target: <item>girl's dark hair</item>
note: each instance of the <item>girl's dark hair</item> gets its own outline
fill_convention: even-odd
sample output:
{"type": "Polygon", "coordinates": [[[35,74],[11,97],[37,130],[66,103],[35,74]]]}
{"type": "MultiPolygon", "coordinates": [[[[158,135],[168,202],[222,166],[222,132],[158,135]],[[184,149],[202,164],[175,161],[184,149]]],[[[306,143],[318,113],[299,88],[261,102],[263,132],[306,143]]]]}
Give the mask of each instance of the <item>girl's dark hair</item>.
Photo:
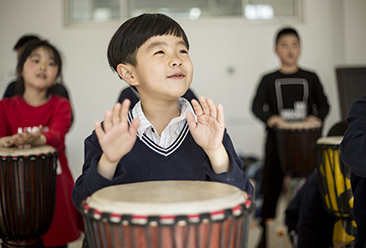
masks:
{"type": "Polygon", "coordinates": [[[23,46],[28,42],[32,40],[39,40],[39,41],[41,40],[38,36],[30,34],[31,35],[25,35],[19,38],[15,45],[14,44],[13,50],[17,50],[23,46]]]}
{"type": "Polygon", "coordinates": [[[110,67],[116,71],[117,69],[117,65],[123,63],[128,63],[134,66],[137,66],[136,55],[138,48],[144,44],[151,37],[163,35],[173,35],[178,37],[182,37],[188,49],[189,49],[189,44],[187,36],[181,26],[173,19],[163,14],[143,14],[141,15],[130,19],[123,23],[115,33],[109,44],[107,55],[110,67]]]}
{"type": "Polygon", "coordinates": [[[46,40],[36,40],[36,39],[30,41],[26,43],[23,51],[20,56],[18,60],[17,67],[17,75],[18,77],[16,89],[16,94],[20,94],[24,93],[25,88],[24,81],[23,77],[21,76],[22,74],[24,65],[26,61],[33,51],[38,48],[42,47],[49,51],[52,55],[53,55],[55,64],[58,65],[58,71],[57,76],[58,78],[62,78],[62,61],[61,56],[58,50],[46,40]]]}
{"type": "Polygon", "coordinates": [[[297,32],[294,28],[288,27],[281,29],[277,34],[275,41],[275,45],[277,45],[278,42],[281,37],[285,35],[295,35],[300,42],[300,38],[297,32]]]}

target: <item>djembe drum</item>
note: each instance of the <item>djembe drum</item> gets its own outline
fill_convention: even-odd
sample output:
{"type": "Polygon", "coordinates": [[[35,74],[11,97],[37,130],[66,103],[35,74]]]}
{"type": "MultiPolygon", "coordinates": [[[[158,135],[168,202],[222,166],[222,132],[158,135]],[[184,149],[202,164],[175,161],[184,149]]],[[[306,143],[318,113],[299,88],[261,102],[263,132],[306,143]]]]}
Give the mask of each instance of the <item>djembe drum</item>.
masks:
{"type": "Polygon", "coordinates": [[[310,122],[286,122],[286,123],[277,128],[276,129],[276,138],[280,163],[284,174],[290,175],[292,177],[298,177],[300,178],[305,177],[312,172],[315,167],[315,152],[314,148],[316,141],[321,135],[321,124],[310,122]]]}
{"type": "Polygon", "coordinates": [[[41,146],[26,149],[14,148],[0,148],[0,155],[1,159],[0,170],[0,191],[1,195],[0,202],[0,236],[3,242],[1,247],[43,247],[41,236],[47,231],[53,218],[56,192],[56,182],[57,152],[52,146],[41,146]]]}
{"type": "Polygon", "coordinates": [[[306,176],[312,172],[316,165],[315,158],[315,152],[314,148],[316,141],[321,135],[321,124],[312,122],[286,122],[275,130],[278,155],[281,167],[284,174],[291,178],[288,182],[287,201],[290,202],[301,188],[305,182],[306,176]]]}
{"type": "Polygon", "coordinates": [[[82,210],[86,226],[86,234],[88,245],[92,248],[96,247],[143,248],[169,248],[173,247],[182,248],[186,247],[193,248],[203,247],[207,248],[222,247],[246,247],[249,229],[249,214],[252,210],[251,200],[246,193],[233,186],[221,183],[200,181],[152,181],[148,182],[136,183],[107,187],[96,192],[82,204],[82,210]]]}
{"type": "Polygon", "coordinates": [[[320,191],[323,200],[324,206],[328,213],[336,219],[333,232],[333,240],[335,247],[354,247],[354,241],[357,230],[356,224],[353,218],[353,195],[350,182],[350,169],[342,163],[338,156],[340,152],[339,147],[344,136],[334,136],[332,137],[326,137],[318,139],[316,146],[317,156],[317,163],[319,167],[319,179],[320,191]]]}

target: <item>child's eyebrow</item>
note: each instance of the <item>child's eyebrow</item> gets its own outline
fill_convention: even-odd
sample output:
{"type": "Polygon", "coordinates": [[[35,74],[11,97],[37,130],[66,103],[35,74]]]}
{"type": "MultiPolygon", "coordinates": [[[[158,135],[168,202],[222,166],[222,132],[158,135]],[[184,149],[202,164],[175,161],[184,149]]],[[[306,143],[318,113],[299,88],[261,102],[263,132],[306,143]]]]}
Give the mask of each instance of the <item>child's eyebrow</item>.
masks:
{"type": "Polygon", "coordinates": [[[35,57],[39,57],[37,58],[41,57],[40,54],[36,53],[32,53],[29,57],[31,58],[35,57]]]}
{"type": "MultiPolygon", "coordinates": [[[[152,43],[147,47],[147,50],[150,50],[158,46],[168,46],[168,43],[166,42],[161,41],[157,41],[152,43]]],[[[180,41],[179,41],[175,44],[178,45],[182,45],[187,46],[185,42],[182,40],[180,41]]]]}
{"type": "MultiPolygon", "coordinates": [[[[31,58],[37,57],[35,58],[41,58],[41,55],[37,53],[34,53],[29,56],[31,58]]],[[[56,61],[55,57],[52,55],[48,57],[48,60],[56,61]]]]}

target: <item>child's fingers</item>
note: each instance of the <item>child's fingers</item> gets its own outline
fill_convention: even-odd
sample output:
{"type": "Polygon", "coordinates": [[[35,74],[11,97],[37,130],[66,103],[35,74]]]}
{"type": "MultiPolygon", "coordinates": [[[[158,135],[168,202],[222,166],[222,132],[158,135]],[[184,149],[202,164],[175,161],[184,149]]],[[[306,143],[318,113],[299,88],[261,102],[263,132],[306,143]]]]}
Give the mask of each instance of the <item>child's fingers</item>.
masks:
{"type": "Polygon", "coordinates": [[[119,124],[121,120],[120,119],[121,105],[120,103],[116,103],[112,111],[112,125],[114,126],[119,124]]]}
{"type": "Polygon", "coordinates": [[[197,100],[193,99],[192,98],[191,102],[194,109],[196,115],[199,116],[203,115],[203,111],[201,106],[197,100]]]}
{"type": "Polygon", "coordinates": [[[36,131],[32,133],[33,136],[37,136],[37,137],[41,135],[43,131],[43,129],[37,129],[36,131]]]}
{"type": "Polygon", "coordinates": [[[105,114],[104,121],[103,120],[103,125],[105,132],[107,132],[113,127],[112,118],[112,112],[111,110],[107,110],[105,114]]]}
{"type": "Polygon", "coordinates": [[[140,124],[140,123],[139,119],[133,119],[130,125],[129,132],[132,135],[136,135],[138,128],[140,124]]]}
{"type": "Polygon", "coordinates": [[[186,117],[187,123],[191,131],[192,130],[196,127],[197,124],[195,120],[194,116],[192,112],[187,112],[186,117]]]}
{"type": "Polygon", "coordinates": [[[130,101],[129,99],[125,99],[122,103],[120,114],[120,115],[121,122],[127,122],[128,118],[128,114],[130,105],[130,101]]]}
{"type": "MultiPolygon", "coordinates": [[[[101,123],[98,121],[96,121],[94,125],[96,134],[98,138],[98,140],[102,139],[104,136],[104,132],[101,126],[101,123]]],[[[104,125],[105,127],[105,122],[104,125]]]]}
{"type": "Polygon", "coordinates": [[[224,115],[224,111],[223,106],[222,104],[218,104],[217,109],[217,118],[218,122],[224,126],[225,126],[224,115]]]}
{"type": "Polygon", "coordinates": [[[15,140],[12,138],[8,139],[5,140],[6,147],[9,147],[15,144],[15,140]]]}
{"type": "Polygon", "coordinates": [[[209,110],[209,112],[210,116],[214,118],[215,120],[217,116],[217,109],[212,99],[207,99],[207,102],[206,100],[209,110]]]}
{"type": "Polygon", "coordinates": [[[17,136],[17,140],[20,142],[21,142],[25,143],[24,142],[27,138],[29,135],[29,133],[26,129],[23,133],[19,133],[17,136]]]}
{"type": "Polygon", "coordinates": [[[201,103],[202,107],[203,113],[204,114],[210,115],[210,110],[208,105],[207,100],[205,97],[201,96],[200,95],[199,99],[201,103]]]}

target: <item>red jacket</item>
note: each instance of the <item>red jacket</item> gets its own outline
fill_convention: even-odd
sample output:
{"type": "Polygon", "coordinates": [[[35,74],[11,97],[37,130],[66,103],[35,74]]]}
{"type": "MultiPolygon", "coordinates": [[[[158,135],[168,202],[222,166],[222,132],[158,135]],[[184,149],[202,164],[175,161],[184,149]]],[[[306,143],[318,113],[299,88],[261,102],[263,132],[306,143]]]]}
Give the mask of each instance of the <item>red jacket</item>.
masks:
{"type": "Polygon", "coordinates": [[[67,159],[65,155],[65,136],[71,125],[71,115],[72,115],[70,103],[67,99],[53,95],[52,94],[48,102],[40,106],[34,107],[26,103],[20,94],[11,98],[7,98],[0,101],[0,137],[9,136],[17,133],[18,128],[32,128],[41,125],[44,127],[44,134],[47,140],[46,144],[54,147],[59,151],[58,162],[58,171],[56,193],[56,206],[53,220],[50,227],[46,233],[42,238],[45,246],[61,246],[80,238],[80,231],[84,230],[83,220],[80,214],[72,203],[71,198],[71,193],[74,185],[74,181],[68,165],[67,159]]]}

